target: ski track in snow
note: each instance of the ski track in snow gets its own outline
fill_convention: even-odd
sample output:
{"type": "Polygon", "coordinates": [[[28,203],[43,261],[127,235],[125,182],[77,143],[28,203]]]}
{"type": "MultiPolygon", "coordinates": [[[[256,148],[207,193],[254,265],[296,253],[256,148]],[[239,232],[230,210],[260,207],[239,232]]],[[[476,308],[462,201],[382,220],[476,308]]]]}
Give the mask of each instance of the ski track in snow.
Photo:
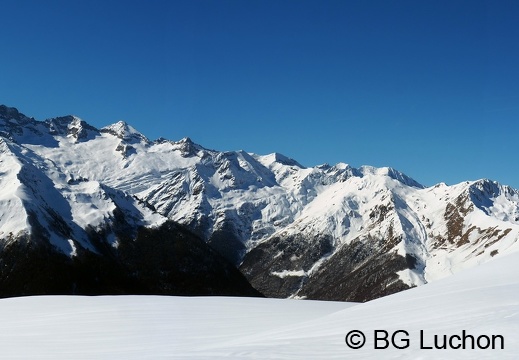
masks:
{"type": "Polygon", "coordinates": [[[88,297],[58,296],[0,299],[0,349],[3,359],[155,359],[160,358],[183,359],[408,359],[516,359],[519,349],[519,279],[516,269],[519,252],[506,256],[499,256],[487,263],[430,284],[362,304],[297,300],[215,297],[164,297],[148,296],[88,297]],[[431,346],[433,335],[460,335],[463,330],[472,335],[503,335],[505,349],[425,350],[419,348],[419,331],[424,330],[424,345],[431,346]],[[410,344],[407,349],[374,349],[373,330],[406,330],[409,334],[410,344]],[[363,348],[356,350],[348,349],[343,338],[351,330],[362,330],[368,338],[363,348]]]}

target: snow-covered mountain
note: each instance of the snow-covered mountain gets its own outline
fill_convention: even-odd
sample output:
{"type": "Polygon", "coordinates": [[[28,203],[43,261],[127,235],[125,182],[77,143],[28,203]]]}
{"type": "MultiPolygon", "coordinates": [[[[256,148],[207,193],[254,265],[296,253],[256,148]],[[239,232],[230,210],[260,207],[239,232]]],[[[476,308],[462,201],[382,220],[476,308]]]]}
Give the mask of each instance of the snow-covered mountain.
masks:
{"type": "Polygon", "coordinates": [[[110,249],[117,249],[125,229],[160,228],[167,220],[181,224],[201,238],[215,250],[239,267],[255,288],[267,296],[362,301],[420,285],[519,249],[519,191],[489,180],[470,181],[451,186],[440,184],[427,189],[411,178],[391,168],[353,167],[343,163],[307,168],[281,154],[257,155],[242,151],[224,152],[207,149],[186,138],[176,142],[164,139],[151,141],[123,121],[98,130],[73,115],[39,122],[20,114],[16,109],[2,106],[0,110],[1,161],[0,236],[6,244],[29,234],[42,233],[52,247],[73,258],[83,251],[99,253],[99,245],[92,242],[92,233],[99,234],[97,242],[110,249]],[[125,226],[118,224],[123,217],[125,226]]]}
{"type": "Polygon", "coordinates": [[[113,187],[99,175],[117,171],[108,160],[116,155],[126,156],[132,151],[131,144],[135,142],[144,144],[145,140],[125,124],[118,124],[100,131],[73,116],[52,119],[42,122],[28,118],[13,108],[0,106],[0,296],[15,296],[35,294],[172,294],[259,295],[236,268],[185,227],[168,219],[128,192],[113,187]]]}

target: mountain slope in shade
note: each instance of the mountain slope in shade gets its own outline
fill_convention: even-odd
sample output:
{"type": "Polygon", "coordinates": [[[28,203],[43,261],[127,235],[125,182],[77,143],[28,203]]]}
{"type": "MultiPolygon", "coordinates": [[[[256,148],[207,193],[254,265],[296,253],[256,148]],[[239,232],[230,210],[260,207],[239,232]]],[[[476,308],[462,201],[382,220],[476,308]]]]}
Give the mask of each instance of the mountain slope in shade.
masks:
{"type": "MultiPolygon", "coordinates": [[[[21,114],[14,108],[0,107],[0,132],[12,155],[6,155],[6,160],[22,164],[22,177],[6,169],[6,175],[16,180],[4,196],[24,215],[16,218],[2,217],[2,231],[28,233],[29,211],[35,212],[42,228],[48,229],[55,213],[60,226],[47,230],[50,243],[70,257],[78,247],[93,251],[90,239],[84,237],[85,229],[92,228],[97,232],[112,227],[115,208],[120,209],[131,226],[158,227],[167,219],[182,224],[228,260],[235,264],[255,287],[267,296],[363,301],[429,282],[519,249],[519,191],[489,180],[470,181],[451,186],[440,184],[427,189],[411,178],[391,168],[353,167],[343,163],[306,168],[294,160],[280,154],[258,155],[243,151],[223,152],[207,149],[186,138],[176,142],[163,139],[151,141],[123,121],[98,130],[76,117],[69,116],[38,122],[21,114]],[[23,196],[9,195],[15,188],[16,181],[22,181],[21,191],[36,194],[23,203],[23,196]]],[[[122,237],[109,229],[105,241],[114,249],[122,237]]]]}

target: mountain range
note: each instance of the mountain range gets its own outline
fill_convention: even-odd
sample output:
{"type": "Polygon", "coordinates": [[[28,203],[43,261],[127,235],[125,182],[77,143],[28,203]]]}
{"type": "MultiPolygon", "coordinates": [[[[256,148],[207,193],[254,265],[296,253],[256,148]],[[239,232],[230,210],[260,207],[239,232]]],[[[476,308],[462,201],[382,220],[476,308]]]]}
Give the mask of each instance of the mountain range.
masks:
{"type": "Polygon", "coordinates": [[[306,167],[281,154],[258,155],[241,151],[223,152],[204,148],[188,138],[176,141],[161,138],[151,141],[124,121],[98,129],[73,115],[40,121],[27,117],[14,108],[0,105],[0,296],[75,293],[85,294],[118,293],[183,294],[216,294],[358,301],[365,301],[424,284],[487,261],[494,257],[519,250],[519,191],[486,178],[448,186],[442,183],[428,188],[393,168],[353,167],[344,163],[306,167]]]}

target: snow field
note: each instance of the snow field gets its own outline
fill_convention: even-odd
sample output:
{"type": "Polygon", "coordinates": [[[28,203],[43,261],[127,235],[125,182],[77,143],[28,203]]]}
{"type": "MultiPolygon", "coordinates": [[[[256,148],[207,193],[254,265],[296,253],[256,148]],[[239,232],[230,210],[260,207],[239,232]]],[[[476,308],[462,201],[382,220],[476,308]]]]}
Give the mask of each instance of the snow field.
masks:
{"type": "MultiPolygon", "coordinates": [[[[59,296],[0,299],[0,348],[3,359],[155,359],[160,358],[185,359],[423,359],[516,359],[519,349],[519,279],[516,269],[519,252],[506,256],[499,256],[485,264],[420,287],[362,304],[293,300],[215,297],[164,297],[142,296],[98,297],[69,297],[59,296]],[[423,347],[433,347],[434,336],[470,334],[474,337],[500,335],[504,338],[504,349],[420,349],[420,331],[423,331],[423,347]],[[374,349],[375,345],[383,346],[384,342],[375,343],[374,330],[384,330],[391,334],[401,329],[408,333],[409,346],[403,350],[390,346],[386,349],[374,349]],[[365,346],[356,350],[348,348],[345,343],[345,335],[352,330],[360,330],[367,336],[365,346]]],[[[401,337],[396,337],[397,345],[403,345],[401,337]]]]}

